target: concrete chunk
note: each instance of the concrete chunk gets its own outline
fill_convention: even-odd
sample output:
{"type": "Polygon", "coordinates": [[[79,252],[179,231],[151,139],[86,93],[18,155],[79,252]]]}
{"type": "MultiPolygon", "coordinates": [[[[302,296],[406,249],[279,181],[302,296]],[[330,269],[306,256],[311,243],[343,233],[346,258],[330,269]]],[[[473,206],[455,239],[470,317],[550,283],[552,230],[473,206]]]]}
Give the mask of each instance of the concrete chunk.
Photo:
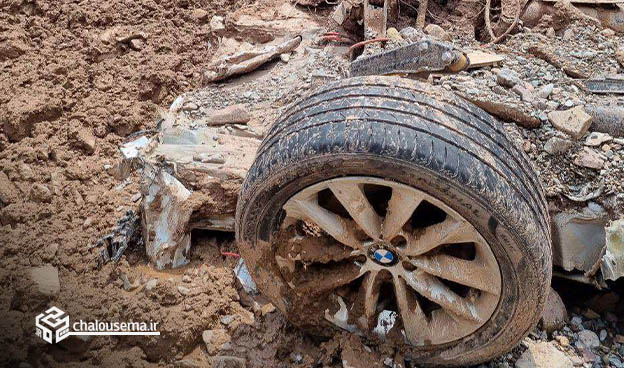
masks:
{"type": "Polygon", "coordinates": [[[578,106],[564,111],[553,111],[548,114],[549,120],[554,127],[576,139],[581,138],[588,130],[592,122],[591,116],[587,114],[582,106],[578,106]]]}
{"type": "Polygon", "coordinates": [[[601,263],[601,270],[604,278],[608,280],[616,280],[621,277],[624,277],[624,218],[615,221],[605,229],[606,233],[606,250],[601,263]]]}

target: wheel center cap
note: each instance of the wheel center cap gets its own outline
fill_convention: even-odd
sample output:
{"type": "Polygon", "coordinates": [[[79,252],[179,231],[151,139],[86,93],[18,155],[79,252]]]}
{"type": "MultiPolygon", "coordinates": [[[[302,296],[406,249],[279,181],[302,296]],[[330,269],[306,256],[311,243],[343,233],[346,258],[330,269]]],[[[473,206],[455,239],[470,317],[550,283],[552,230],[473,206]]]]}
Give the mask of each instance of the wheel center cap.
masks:
{"type": "Polygon", "coordinates": [[[397,263],[399,259],[397,254],[392,251],[387,249],[380,248],[372,251],[371,255],[371,259],[376,263],[385,266],[391,266],[397,263]]]}

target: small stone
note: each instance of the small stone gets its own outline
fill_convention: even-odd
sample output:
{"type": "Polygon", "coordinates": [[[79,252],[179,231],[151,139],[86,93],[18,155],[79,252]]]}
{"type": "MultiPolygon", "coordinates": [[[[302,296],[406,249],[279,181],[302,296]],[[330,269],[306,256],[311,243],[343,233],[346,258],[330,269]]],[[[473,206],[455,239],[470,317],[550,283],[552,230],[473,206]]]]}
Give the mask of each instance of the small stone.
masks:
{"type": "Polygon", "coordinates": [[[241,358],[230,356],[218,356],[211,358],[210,367],[215,368],[246,368],[246,361],[241,358]]]}
{"type": "Polygon", "coordinates": [[[551,287],[546,304],[541,316],[542,326],[546,332],[550,333],[555,330],[559,329],[564,326],[568,318],[566,308],[558,293],[553,289],[551,287]]]}
{"type": "Polygon", "coordinates": [[[609,38],[615,36],[615,31],[609,28],[607,28],[603,30],[599,33],[605,37],[609,38]]]}
{"type": "Polygon", "coordinates": [[[290,59],[290,54],[288,53],[282,53],[284,54],[280,54],[280,60],[285,63],[288,63],[290,59]]]}
{"type": "Polygon", "coordinates": [[[57,243],[53,243],[45,247],[42,257],[44,261],[50,261],[54,259],[58,250],[59,246],[57,243]]]}
{"type": "Polygon", "coordinates": [[[600,341],[598,336],[593,331],[589,330],[583,330],[578,333],[578,342],[584,347],[591,349],[598,348],[600,345],[600,341]]]}
{"type": "Polygon", "coordinates": [[[574,162],[577,166],[585,167],[598,170],[604,166],[604,161],[600,155],[594,150],[587,147],[584,147],[583,151],[579,155],[574,162]]]}
{"type": "Polygon", "coordinates": [[[212,153],[204,152],[202,153],[195,154],[194,153],[193,158],[194,161],[198,161],[204,163],[208,163],[221,164],[226,162],[225,157],[220,153],[212,153]]]}
{"type": "Polygon", "coordinates": [[[153,290],[158,284],[158,279],[151,279],[145,284],[144,289],[145,291],[149,292],[153,290]]]}
{"type": "Polygon", "coordinates": [[[391,39],[396,40],[402,40],[402,36],[401,35],[397,29],[393,27],[391,27],[386,30],[386,36],[391,39]]]}
{"type": "Polygon", "coordinates": [[[600,314],[597,313],[591,309],[587,309],[583,314],[586,318],[591,319],[596,319],[600,318],[600,314]]]}
{"type": "Polygon", "coordinates": [[[208,18],[209,12],[203,9],[194,9],[191,13],[191,18],[195,20],[196,21],[203,21],[208,18]]]}
{"type": "Polygon", "coordinates": [[[0,171],[0,208],[5,205],[13,202],[19,199],[20,193],[15,185],[11,181],[8,177],[4,172],[0,171]]]}
{"type": "Polygon", "coordinates": [[[410,42],[414,42],[420,40],[424,35],[423,31],[422,30],[412,27],[407,27],[401,29],[400,34],[403,39],[410,42]]]}
{"type": "Polygon", "coordinates": [[[210,29],[211,27],[212,32],[221,32],[225,30],[224,19],[222,16],[213,16],[211,20],[210,21],[210,29]]]}
{"type": "Polygon", "coordinates": [[[562,138],[558,137],[552,137],[544,144],[544,150],[550,154],[558,154],[566,152],[573,146],[573,142],[567,139],[562,138]]]}
{"type": "Polygon", "coordinates": [[[206,346],[208,354],[213,355],[217,354],[221,349],[223,345],[231,341],[231,338],[226,329],[213,329],[203,331],[202,338],[206,346]]]}
{"type": "Polygon", "coordinates": [[[597,355],[595,354],[590,350],[584,350],[582,354],[583,358],[583,360],[587,363],[591,363],[595,362],[599,359],[597,355]]]}
{"type": "Polygon", "coordinates": [[[60,284],[58,272],[57,268],[51,265],[45,265],[40,267],[32,268],[29,273],[30,278],[33,282],[37,288],[38,292],[46,296],[53,296],[57,295],[60,291],[60,284]]]}
{"type": "Polygon", "coordinates": [[[182,279],[182,281],[186,283],[190,283],[192,280],[190,276],[188,275],[184,275],[182,279]]]}
{"type": "Polygon", "coordinates": [[[615,341],[620,344],[624,344],[624,335],[620,335],[618,333],[615,337],[615,341]]]}
{"type": "Polygon", "coordinates": [[[585,141],[585,146],[596,147],[602,145],[602,144],[610,141],[613,139],[609,134],[597,132],[591,132],[588,136],[585,141]]]}
{"type": "Polygon", "coordinates": [[[513,88],[517,84],[521,83],[522,81],[516,72],[506,68],[504,68],[499,71],[497,75],[496,82],[500,85],[507,88],[513,88]]]}
{"type": "Polygon", "coordinates": [[[600,331],[599,337],[600,341],[605,341],[605,339],[606,339],[608,335],[607,331],[603,329],[603,330],[600,331]]]}
{"type": "Polygon", "coordinates": [[[556,35],[555,31],[553,27],[549,27],[546,32],[546,36],[549,38],[554,39],[556,38],[556,35]]]}
{"type": "Polygon", "coordinates": [[[529,340],[527,343],[528,347],[527,351],[525,351],[515,363],[515,368],[572,368],[574,363],[562,352],[555,348],[551,343],[545,342],[533,342],[529,340]]]}
{"type": "Polygon", "coordinates": [[[577,139],[581,138],[587,131],[592,121],[591,116],[586,113],[582,106],[577,106],[577,107],[563,111],[553,111],[548,114],[549,122],[557,129],[577,139]]]}
{"type": "Polygon", "coordinates": [[[261,309],[261,313],[263,317],[264,316],[270,313],[272,313],[276,310],[275,306],[271,303],[266,303],[268,304],[263,305],[261,309]]]}
{"type": "Polygon", "coordinates": [[[519,84],[517,84],[510,90],[515,93],[521,97],[522,101],[529,102],[535,99],[532,92],[519,84]]]}
{"type": "Polygon", "coordinates": [[[198,110],[199,108],[197,104],[189,101],[190,102],[186,102],[182,107],[181,110],[187,112],[198,110]]]}
{"type": "Polygon", "coordinates": [[[569,346],[569,340],[567,337],[563,336],[556,336],[555,338],[557,342],[558,342],[560,346],[565,347],[569,346]]]}
{"type": "Polygon", "coordinates": [[[554,89],[554,85],[552,83],[543,86],[539,88],[536,94],[539,97],[544,99],[548,99],[548,98],[552,93],[554,89]]]}
{"type": "Polygon", "coordinates": [[[96,144],[96,137],[92,134],[90,129],[86,128],[82,128],[77,131],[75,138],[78,144],[86,153],[90,155],[95,152],[96,144]]]}
{"type": "Polygon", "coordinates": [[[31,201],[48,203],[52,201],[52,193],[46,185],[38,183],[36,183],[31,187],[30,196],[31,201]]]}
{"type": "Polygon", "coordinates": [[[222,324],[227,326],[231,324],[234,321],[235,317],[234,315],[225,315],[220,318],[220,320],[222,324]]]}
{"type": "Polygon", "coordinates": [[[618,47],[618,48],[615,55],[616,60],[620,65],[620,66],[624,68],[624,44],[620,44],[618,47]]]}
{"type": "Polygon", "coordinates": [[[207,121],[208,125],[217,125],[232,124],[237,123],[242,124],[246,123],[251,119],[251,115],[244,105],[240,104],[232,105],[220,110],[215,111],[209,114],[207,121]]]}
{"type": "Polygon", "coordinates": [[[190,293],[190,289],[185,287],[181,285],[180,284],[177,288],[180,294],[185,296],[189,294],[190,293]]]}
{"type": "Polygon", "coordinates": [[[440,40],[445,41],[451,41],[451,37],[450,36],[443,28],[438,25],[434,24],[429,24],[424,28],[424,32],[429,35],[440,40]]]}
{"type": "Polygon", "coordinates": [[[571,28],[569,28],[564,31],[562,38],[565,41],[569,41],[573,39],[574,37],[575,30],[571,28]]]}
{"type": "Polygon", "coordinates": [[[144,46],[144,42],[143,40],[138,38],[135,38],[129,41],[129,47],[136,51],[140,51],[144,46]]]}

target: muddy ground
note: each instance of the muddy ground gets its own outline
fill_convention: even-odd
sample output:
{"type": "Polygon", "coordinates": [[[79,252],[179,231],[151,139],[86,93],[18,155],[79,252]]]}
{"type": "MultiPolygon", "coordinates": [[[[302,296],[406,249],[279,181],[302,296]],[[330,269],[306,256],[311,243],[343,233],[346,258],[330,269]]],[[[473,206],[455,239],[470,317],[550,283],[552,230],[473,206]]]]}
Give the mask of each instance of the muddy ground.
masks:
{"type": "MultiPolygon", "coordinates": [[[[181,0],[100,1],[0,0],[0,290],[0,341],[4,347],[0,356],[1,366],[94,366],[117,367],[164,366],[196,367],[237,361],[229,356],[244,358],[248,366],[341,366],[344,357],[358,357],[364,366],[381,366],[385,363],[406,364],[390,352],[369,351],[354,337],[340,335],[326,342],[294,329],[261,298],[254,301],[239,289],[232,271],[238,259],[226,252],[237,253],[232,235],[207,232],[194,233],[190,265],[174,271],[156,271],[148,265],[141,247],[130,248],[118,264],[109,263],[99,268],[90,246],[110,231],[127,210],[137,209],[138,178],[121,181],[117,176],[118,144],[137,131],[155,129],[160,109],[167,108],[179,94],[200,88],[203,73],[219,50],[219,38],[211,30],[212,15],[250,14],[262,19],[294,20],[291,27],[324,26],[330,8],[285,10],[280,2],[181,0]],[[34,317],[53,304],[67,312],[72,320],[158,321],[161,337],[72,337],[52,346],[35,336],[34,317]],[[33,283],[32,270],[48,264],[58,271],[60,289],[44,293],[33,283]],[[204,343],[204,331],[212,331],[212,343],[204,343]]],[[[586,310],[598,307],[585,303],[594,295],[614,295],[583,288],[583,298],[564,290],[575,289],[566,284],[560,287],[570,312],[582,319],[583,329],[571,324],[569,330],[547,334],[538,329],[530,339],[554,342],[556,335],[568,335],[573,343],[582,329],[607,331],[608,337],[601,342],[596,364],[577,347],[561,347],[568,355],[581,359],[580,364],[618,365],[609,359],[623,359],[624,343],[615,337],[622,334],[623,304],[619,299],[600,307],[598,318],[586,310]]],[[[283,86],[268,76],[274,65],[257,72],[269,81],[248,92],[244,84],[226,93],[222,84],[205,88],[206,107],[223,107],[236,101],[258,109],[268,121],[276,117],[275,100],[280,108],[302,92],[294,85],[283,86]]],[[[315,54],[313,67],[306,64],[298,78],[309,88],[328,79],[344,77],[344,62],[335,63],[327,57],[315,54]]],[[[526,343],[489,366],[510,367],[526,348],[526,343]]],[[[240,31],[243,41],[257,42],[258,34],[240,31]]],[[[329,56],[345,51],[330,47],[329,56]]],[[[457,32],[462,32],[462,23],[455,22],[457,32]]],[[[448,16],[462,18],[455,11],[448,16]]]]}

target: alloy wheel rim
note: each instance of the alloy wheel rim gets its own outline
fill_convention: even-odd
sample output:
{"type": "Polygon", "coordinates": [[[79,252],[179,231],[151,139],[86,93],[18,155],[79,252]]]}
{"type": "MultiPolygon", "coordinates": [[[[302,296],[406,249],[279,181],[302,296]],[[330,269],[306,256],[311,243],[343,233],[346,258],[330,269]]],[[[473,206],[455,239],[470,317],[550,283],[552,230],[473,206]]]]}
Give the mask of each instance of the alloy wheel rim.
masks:
{"type": "Polygon", "coordinates": [[[496,309],[501,293],[500,269],[488,243],[469,222],[443,202],[420,190],[384,179],[359,176],[332,179],[307,187],[290,198],[283,207],[287,216],[282,224],[275,258],[282,274],[291,289],[300,296],[320,297],[322,307],[318,311],[324,319],[343,329],[365,335],[377,336],[384,340],[393,339],[415,346],[443,344],[468,336],[486,323],[496,309]]]}

